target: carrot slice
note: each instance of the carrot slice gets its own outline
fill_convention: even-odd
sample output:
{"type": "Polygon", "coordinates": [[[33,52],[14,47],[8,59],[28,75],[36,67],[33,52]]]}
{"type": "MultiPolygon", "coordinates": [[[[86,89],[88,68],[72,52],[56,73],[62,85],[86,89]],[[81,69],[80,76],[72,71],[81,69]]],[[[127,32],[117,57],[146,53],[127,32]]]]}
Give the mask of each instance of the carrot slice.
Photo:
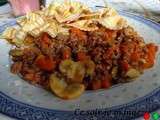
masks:
{"type": "Polygon", "coordinates": [[[65,48],[63,51],[63,59],[69,59],[71,56],[71,50],[68,46],[68,48],[65,48]]]}
{"type": "Polygon", "coordinates": [[[101,88],[109,88],[111,85],[111,76],[109,74],[108,76],[104,76],[102,80],[101,81],[101,88]]]}
{"type": "Polygon", "coordinates": [[[158,50],[158,47],[156,46],[152,43],[148,44],[147,43],[147,47],[148,51],[146,55],[146,62],[147,63],[143,64],[143,68],[149,68],[153,66],[154,64],[154,62],[157,50],[158,50]]]}
{"type": "Polygon", "coordinates": [[[43,33],[41,37],[41,42],[47,44],[51,43],[50,42],[50,39],[48,34],[47,33],[43,33]]]}
{"type": "Polygon", "coordinates": [[[89,59],[89,55],[88,57],[84,51],[79,51],[77,54],[77,60],[82,61],[89,59]]]}
{"type": "Polygon", "coordinates": [[[101,88],[101,81],[99,80],[95,80],[93,81],[92,82],[92,90],[97,90],[101,88]]]}
{"type": "Polygon", "coordinates": [[[124,71],[128,71],[129,69],[129,64],[128,63],[124,61],[120,61],[120,64],[122,68],[124,71]]]}
{"type": "Polygon", "coordinates": [[[87,37],[86,33],[76,28],[72,28],[70,29],[71,35],[72,35],[76,36],[79,40],[83,41],[87,39],[87,37]]]}
{"type": "Polygon", "coordinates": [[[36,58],[35,63],[40,69],[47,71],[51,71],[55,69],[56,63],[55,61],[54,61],[50,58],[43,55],[40,55],[36,58]]]}
{"type": "Polygon", "coordinates": [[[140,58],[140,53],[136,52],[133,52],[131,55],[131,59],[130,57],[131,62],[137,62],[140,58]]]}

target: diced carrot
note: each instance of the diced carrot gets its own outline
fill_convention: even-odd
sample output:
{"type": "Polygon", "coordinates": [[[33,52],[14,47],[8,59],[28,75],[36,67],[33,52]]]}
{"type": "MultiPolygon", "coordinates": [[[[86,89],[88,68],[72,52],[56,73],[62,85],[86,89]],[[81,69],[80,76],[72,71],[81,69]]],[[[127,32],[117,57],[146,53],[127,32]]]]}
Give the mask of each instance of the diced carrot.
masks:
{"type": "Polygon", "coordinates": [[[88,57],[84,51],[79,51],[77,54],[77,60],[82,61],[89,59],[89,55],[88,57]]]}
{"type": "Polygon", "coordinates": [[[96,90],[101,88],[101,81],[99,80],[95,80],[93,81],[92,82],[92,90],[96,90]]]}
{"type": "Polygon", "coordinates": [[[82,41],[87,39],[87,37],[86,33],[80,30],[81,29],[74,28],[72,28],[70,29],[71,35],[77,36],[79,40],[83,40],[82,41]]]}
{"type": "Polygon", "coordinates": [[[105,75],[101,81],[101,88],[109,88],[111,85],[111,76],[110,75],[106,75],[106,77],[105,75]]]}
{"type": "Polygon", "coordinates": [[[105,40],[109,40],[109,41],[114,39],[117,35],[117,31],[113,30],[106,29],[108,30],[105,31],[104,38],[105,36],[105,40]]]}
{"type": "Polygon", "coordinates": [[[127,42],[129,43],[125,42],[123,43],[121,43],[120,48],[122,54],[130,54],[130,51],[134,50],[136,47],[136,43],[132,42],[127,42]]]}
{"type": "Polygon", "coordinates": [[[129,67],[129,64],[127,62],[123,61],[120,62],[122,68],[124,71],[128,71],[129,67]]]}
{"type": "Polygon", "coordinates": [[[49,40],[49,35],[47,33],[43,33],[42,36],[42,40],[44,40],[46,42],[50,41],[49,40]]]}
{"type": "Polygon", "coordinates": [[[71,50],[68,46],[68,48],[65,48],[63,51],[63,59],[69,59],[71,56],[71,50]]]}
{"type": "Polygon", "coordinates": [[[150,68],[152,67],[154,63],[153,63],[146,61],[148,62],[144,63],[142,67],[145,69],[150,68]]]}
{"type": "Polygon", "coordinates": [[[46,33],[42,33],[41,37],[39,43],[40,41],[39,45],[44,49],[48,49],[51,44],[51,41],[48,34],[46,33]]]}
{"type": "Polygon", "coordinates": [[[39,68],[43,70],[50,71],[54,70],[55,66],[56,66],[56,62],[54,61],[50,58],[43,55],[40,55],[36,58],[35,63],[39,68]]]}
{"type": "Polygon", "coordinates": [[[102,80],[101,83],[101,87],[104,88],[108,88],[112,85],[111,84],[108,80],[102,80]]]}
{"type": "Polygon", "coordinates": [[[158,46],[154,45],[156,44],[151,43],[149,44],[147,44],[147,48],[153,53],[157,52],[158,50],[158,46]]]}
{"type": "Polygon", "coordinates": [[[136,52],[134,52],[132,53],[130,58],[131,62],[137,62],[140,58],[140,53],[136,52]]]}
{"type": "Polygon", "coordinates": [[[143,68],[149,68],[153,66],[154,65],[154,61],[156,54],[156,52],[158,49],[159,48],[152,43],[148,44],[147,43],[147,47],[148,51],[146,55],[146,63],[143,64],[143,68]]]}
{"type": "Polygon", "coordinates": [[[158,47],[151,43],[152,44],[148,44],[147,46],[148,50],[148,54],[151,59],[155,59],[156,52],[158,51],[158,47]]]}
{"type": "Polygon", "coordinates": [[[147,54],[147,55],[146,59],[145,57],[146,63],[143,64],[143,68],[145,69],[150,68],[154,65],[154,59],[152,55],[147,54]]]}

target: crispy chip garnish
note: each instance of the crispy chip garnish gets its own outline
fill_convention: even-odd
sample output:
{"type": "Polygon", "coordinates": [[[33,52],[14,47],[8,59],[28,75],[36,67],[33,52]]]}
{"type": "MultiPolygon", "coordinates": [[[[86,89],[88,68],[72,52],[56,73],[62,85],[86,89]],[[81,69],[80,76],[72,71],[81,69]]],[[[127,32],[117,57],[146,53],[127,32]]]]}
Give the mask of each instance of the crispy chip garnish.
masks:
{"type": "Polygon", "coordinates": [[[34,37],[38,37],[40,35],[41,31],[40,32],[39,28],[36,28],[29,32],[30,35],[34,37]]]}
{"type": "Polygon", "coordinates": [[[58,28],[58,34],[69,35],[69,28],[60,26],[58,28]]]}
{"type": "Polygon", "coordinates": [[[12,41],[12,45],[13,43],[14,45],[19,47],[23,46],[24,40],[17,39],[13,39],[12,41]]]}
{"type": "Polygon", "coordinates": [[[58,7],[55,8],[55,15],[54,15],[58,22],[62,23],[65,22],[69,22],[77,20],[82,14],[89,13],[90,11],[88,7],[86,6],[85,6],[79,2],[75,2],[67,1],[62,4],[56,4],[54,5],[58,7]]]}
{"type": "Polygon", "coordinates": [[[17,31],[16,29],[11,27],[12,28],[5,28],[7,29],[3,32],[2,37],[8,40],[10,39],[14,39],[17,31]]]}
{"type": "Polygon", "coordinates": [[[100,24],[101,24],[105,27],[109,29],[115,30],[122,29],[125,25],[126,27],[126,21],[122,18],[119,16],[110,16],[112,17],[108,17],[98,20],[100,24]]]}
{"type": "Polygon", "coordinates": [[[24,26],[26,22],[26,18],[24,17],[19,18],[17,19],[17,23],[21,26],[24,26]]]}
{"type": "Polygon", "coordinates": [[[44,15],[47,16],[54,16],[56,7],[58,6],[54,4],[51,4],[47,7],[49,8],[44,8],[43,12],[44,10],[44,15]]]}
{"type": "Polygon", "coordinates": [[[27,33],[21,29],[17,31],[15,35],[15,38],[19,40],[24,40],[27,35],[27,33]]]}
{"type": "Polygon", "coordinates": [[[46,30],[50,25],[49,23],[46,23],[40,27],[36,28],[29,32],[29,34],[33,36],[34,37],[38,37],[41,33],[42,32],[46,30]]]}
{"type": "Polygon", "coordinates": [[[51,20],[49,21],[48,22],[49,26],[45,29],[44,28],[44,32],[46,32],[53,38],[55,38],[57,36],[58,32],[58,24],[55,20],[51,20]]]}
{"type": "Polygon", "coordinates": [[[88,7],[84,5],[79,2],[69,1],[62,2],[64,3],[57,2],[50,4],[48,8],[45,8],[42,10],[37,11],[28,13],[27,15],[18,19],[17,20],[18,25],[19,23],[20,29],[16,30],[15,28],[10,28],[5,30],[2,36],[3,37],[7,39],[10,43],[13,41],[17,41],[18,39],[18,42],[14,42],[16,43],[20,43],[24,40],[27,35],[28,34],[34,37],[38,37],[42,32],[46,32],[53,38],[54,38],[59,34],[69,35],[69,30],[71,27],[75,27],[81,30],[88,31],[93,31],[98,29],[98,23],[102,25],[108,29],[116,30],[121,29],[127,26],[126,21],[119,15],[115,9],[107,7],[95,12],[91,11],[88,7]]]}
{"type": "Polygon", "coordinates": [[[93,19],[99,19],[100,15],[98,12],[94,12],[96,13],[83,14],[80,16],[80,19],[86,20],[86,19],[90,20],[89,19],[95,20],[93,19]]]}
{"type": "Polygon", "coordinates": [[[3,32],[2,37],[4,38],[10,43],[17,46],[21,46],[23,43],[23,41],[27,34],[23,31],[21,30],[17,30],[14,28],[8,28],[3,32]]]}
{"type": "Polygon", "coordinates": [[[44,31],[46,32],[53,38],[55,38],[57,36],[57,32],[54,27],[51,26],[49,27],[44,31]]]}
{"type": "Polygon", "coordinates": [[[103,8],[98,11],[100,16],[98,17],[102,18],[105,18],[106,17],[118,15],[117,11],[115,9],[108,7],[107,8],[103,8]]]}
{"type": "Polygon", "coordinates": [[[95,21],[89,20],[80,20],[78,21],[77,21],[73,23],[68,24],[68,26],[76,27],[77,28],[81,30],[88,31],[93,31],[98,29],[97,25],[95,25],[97,24],[93,22],[95,21]]]}
{"type": "Polygon", "coordinates": [[[43,18],[41,18],[43,17],[38,14],[34,13],[28,13],[26,16],[26,21],[24,25],[23,24],[22,28],[24,31],[29,32],[36,28],[37,28],[43,25],[44,23],[45,25],[45,22],[43,18]]]}
{"type": "Polygon", "coordinates": [[[119,15],[118,14],[116,10],[112,8],[104,8],[106,9],[102,9],[100,12],[100,16],[99,16],[100,18],[96,20],[100,23],[100,24],[109,29],[116,30],[121,29],[127,26],[126,20],[119,15]]]}

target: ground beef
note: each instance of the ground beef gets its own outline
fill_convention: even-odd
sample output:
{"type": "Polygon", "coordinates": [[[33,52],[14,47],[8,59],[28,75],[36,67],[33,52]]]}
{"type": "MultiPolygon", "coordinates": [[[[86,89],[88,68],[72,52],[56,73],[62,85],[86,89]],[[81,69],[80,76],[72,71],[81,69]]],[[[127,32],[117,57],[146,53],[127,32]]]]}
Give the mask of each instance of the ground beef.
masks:
{"type": "Polygon", "coordinates": [[[12,64],[11,68],[11,72],[15,74],[17,74],[21,71],[22,67],[22,62],[16,62],[12,64]]]}
{"type": "Polygon", "coordinates": [[[83,82],[86,86],[87,90],[89,87],[91,82],[95,80],[102,80],[105,76],[109,76],[111,84],[116,84],[122,82],[128,82],[125,78],[126,71],[130,68],[134,68],[140,70],[138,71],[143,71],[142,62],[147,58],[146,54],[148,53],[148,49],[145,44],[143,38],[137,34],[132,27],[128,27],[121,30],[109,30],[101,26],[98,30],[89,32],[82,31],[76,28],[72,28],[70,31],[70,35],[63,35],[59,34],[56,38],[51,38],[48,34],[44,33],[37,38],[33,38],[27,37],[32,40],[32,46],[27,47],[23,49],[23,56],[16,56],[18,57],[13,56],[12,58],[14,62],[10,69],[14,73],[21,73],[22,77],[27,80],[34,84],[39,84],[49,90],[49,76],[54,71],[45,71],[38,67],[35,63],[39,55],[47,56],[46,57],[56,61],[56,66],[54,70],[59,74],[60,74],[58,66],[63,59],[63,53],[67,48],[71,51],[69,60],[70,59],[74,60],[72,61],[77,61],[78,52],[80,51],[86,54],[86,58],[91,59],[95,64],[95,70],[93,76],[85,76],[83,82]],[[116,67],[117,71],[113,78],[112,71],[116,67]],[[139,59],[136,59],[135,53],[139,59]],[[44,38],[47,36],[47,39],[44,38]]]}

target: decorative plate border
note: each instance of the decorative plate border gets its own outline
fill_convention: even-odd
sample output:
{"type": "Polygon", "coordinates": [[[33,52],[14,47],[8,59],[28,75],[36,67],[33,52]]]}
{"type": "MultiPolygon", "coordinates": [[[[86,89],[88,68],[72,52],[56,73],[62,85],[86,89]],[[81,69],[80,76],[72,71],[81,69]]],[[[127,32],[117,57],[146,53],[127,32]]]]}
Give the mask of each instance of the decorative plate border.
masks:
{"type": "MultiPolygon", "coordinates": [[[[160,108],[160,87],[159,87],[147,95],[131,102],[130,103],[117,106],[109,108],[103,109],[99,109],[84,111],[81,115],[79,111],[75,112],[76,111],[64,111],[48,109],[40,107],[38,107],[26,104],[16,100],[6,95],[0,91],[0,112],[12,117],[19,119],[26,120],[128,120],[136,118],[143,115],[145,111],[146,112],[151,112],[159,108],[160,108]]],[[[120,14],[137,20],[144,23],[153,28],[159,31],[160,31],[160,24],[157,23],[151,20],[132,14],[124,12],[120,12],[120,14]]],[[[6,27],[15,25],[16,23],[14,18],[12,21],[6,22],[2,25],[0,27],[0,32],[2,32],[6,27]]]]}

